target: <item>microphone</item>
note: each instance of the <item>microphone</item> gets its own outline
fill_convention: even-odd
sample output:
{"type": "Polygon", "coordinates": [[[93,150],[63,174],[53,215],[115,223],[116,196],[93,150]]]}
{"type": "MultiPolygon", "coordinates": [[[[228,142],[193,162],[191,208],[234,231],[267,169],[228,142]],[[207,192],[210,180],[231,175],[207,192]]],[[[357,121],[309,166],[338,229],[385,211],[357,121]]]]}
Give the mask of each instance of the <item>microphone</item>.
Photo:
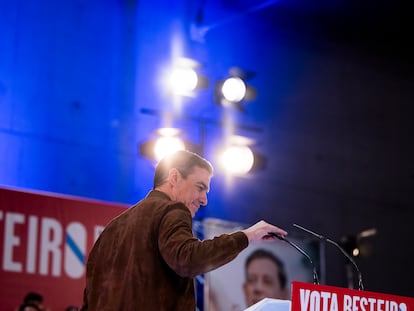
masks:
{"type": "Polygon", "coordinates": [[[319,281],[315,266],[310,256],[302,249],[297,245],[284,237],[274,232],[268,232],[268,235],[279,239],[288,243],[308,259],[311,264],[313,268],[313,280],[314,284],[319,284],[319,281]]]}
{"type": "Polygon", "coordinates": [[[342,253],[352,264],[357,272],[358,278],[358,289],[360,290],[364,290],[363,282],[362,279],[362,275],[358,267],[355,262],[352,258],[339,244],[334,241],[330,240],[330,239],[323,236],[301,226],[296,224],[293,224],[293,226],[302,230],[316,237],[321,240],[325,241],[334,245],[339,249],[342,253]]]}

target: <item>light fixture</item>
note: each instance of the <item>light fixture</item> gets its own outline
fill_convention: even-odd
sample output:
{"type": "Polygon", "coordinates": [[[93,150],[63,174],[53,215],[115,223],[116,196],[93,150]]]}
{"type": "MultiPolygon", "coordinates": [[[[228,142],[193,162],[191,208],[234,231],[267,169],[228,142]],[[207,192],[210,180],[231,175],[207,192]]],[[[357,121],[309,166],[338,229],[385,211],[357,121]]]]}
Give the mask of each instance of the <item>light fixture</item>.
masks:
{"type": "Polygon", "coordinates": [[[229,70],[229,77],[216,83],[214,92],[215,102],[225,107],[234,107],[240,110],[244,111],[245,109],[241,102],[251,101],[256,98],[256,90],[251,86],[245,83],[254,76],[254,74],[243,71],[240,68],[234,67],[229,70]]]}
{"type": "Polygon", "coordinates": [[[158,162],[164,157],[179,150],[183,150],[187,148],[184,142],[180,137],[181,131],[175,128],[161,128],[155,131],[155,137],[143,143],[138,147],[140,148],[139,152],[141,155],[158,162]]]}
{"type": "Polygon", "coordinates": [[[246,93],[246,85],[242,79],[238,77],[233,77],[226,79],[223,83],[221,87],[221,92],[225,100],[229,101],[230,102],[239,102],[245,97],[246,93]]]}
{"type": "Polygon", "coordinates": [[[369,237],[374,236],[378,233],[376,228],[370,228],[372,229],[367,229],[360,232],[354,235],[347,235],[342,237],[341,239],[341,243],[346,252],[354,257],[357,257],[361,255],[366,255],[369,251],[369,244],[367,244],[364,240],[369,237]]]}
{"type": "Polygon", "coordinates": [[[188,96],[192,97],[195,95],[195,91],[207,88],[208,86],[208,79],[204,76],[199,73],[200,64],[192,59],[186,58],[177,58],[174,63],[166,77],[166,85],[168,89],[172,94],[180,96],[188,96]]]}
{"type": "Polygon", "coordinates": [[[179,131],[178,129],[170,128],[164,128],[157,130],[160,132],[160,136],[155,142],[154,146],[154,150],[155,160],[159,161],[166,156],[175,152],[179,150],[185,150],[185,145],[182,139],[178,137],[179,131]]]}
{"type": "Polygon", "coordinates": [[[152,133],[152,137],[139,145],[139,154],[142,156],[154,161],[159,162],[162,158],[179,150],[186,150],[201,154],[202,147],[187,140],[183,139],[183,132],[177,128],[166,127],[164,128],[160,128],[156,130],[152,133]]]}
{"type": "Polygon", "coordinates": [[[227,147],[223,152],[220,159],[220,163],[223,168],[231,174],[242,175],[248,173],[252,167],[254,162],[254,158],[252,150],[247,146],[239,146],[233,145],[227,147]]]}
{"type": "Polygon", "coordinates": [[[236,135],[232,135],[228,140],[228,141],[222,149],[218,151],[217,160],[222,170],[223,171],[231,175],[243,175],[249,173],[255,166],[255,162],[257,158],[255,154],[252,150],[250,146],[253,141],[246,137],[236,135]]]}

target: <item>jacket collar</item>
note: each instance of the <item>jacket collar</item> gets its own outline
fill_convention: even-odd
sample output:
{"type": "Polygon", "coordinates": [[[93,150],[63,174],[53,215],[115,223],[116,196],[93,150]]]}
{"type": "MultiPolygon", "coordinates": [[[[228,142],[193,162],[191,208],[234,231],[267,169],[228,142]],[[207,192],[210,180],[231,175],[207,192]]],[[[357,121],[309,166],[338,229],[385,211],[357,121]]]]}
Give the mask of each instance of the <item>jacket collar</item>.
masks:
{"type": "Polygon", "coordinates": [[[150,198],[156,198],[170,200],[172,199],[164,192],[157,190],[152,190],[148,193],[147,197],[150,198]]]}

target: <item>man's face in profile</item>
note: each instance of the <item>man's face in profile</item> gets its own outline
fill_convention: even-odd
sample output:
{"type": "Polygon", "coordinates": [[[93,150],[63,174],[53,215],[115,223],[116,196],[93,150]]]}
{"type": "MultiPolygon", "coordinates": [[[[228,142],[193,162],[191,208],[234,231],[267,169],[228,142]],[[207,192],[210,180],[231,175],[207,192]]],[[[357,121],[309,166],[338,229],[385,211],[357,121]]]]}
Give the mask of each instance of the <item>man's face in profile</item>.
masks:
{"type": "Polygon", "coordinates": [[[246,280],[243,285],[243,289],[247,306],[248,307],[256,303],[265,298],[287,299],[287,290],[281,288],[281,286],[278,275],[278,266],[271,260],[267,258],[258,258],[251,261],[246,271],[246,280]]]}

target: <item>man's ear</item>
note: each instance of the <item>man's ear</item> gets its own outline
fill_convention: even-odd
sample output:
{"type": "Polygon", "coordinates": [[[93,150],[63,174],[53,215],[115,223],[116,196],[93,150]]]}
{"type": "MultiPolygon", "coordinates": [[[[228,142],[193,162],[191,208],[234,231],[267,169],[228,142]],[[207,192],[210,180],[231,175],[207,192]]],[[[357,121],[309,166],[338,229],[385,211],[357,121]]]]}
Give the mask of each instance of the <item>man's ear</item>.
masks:
{"type": "Polygon", "coordinates": [[[169,171],[168,176],[168,180],[171,185],[176,185],[180,177],[180,175],[179,171],[175,168],[171,168],[169,171]]]}

